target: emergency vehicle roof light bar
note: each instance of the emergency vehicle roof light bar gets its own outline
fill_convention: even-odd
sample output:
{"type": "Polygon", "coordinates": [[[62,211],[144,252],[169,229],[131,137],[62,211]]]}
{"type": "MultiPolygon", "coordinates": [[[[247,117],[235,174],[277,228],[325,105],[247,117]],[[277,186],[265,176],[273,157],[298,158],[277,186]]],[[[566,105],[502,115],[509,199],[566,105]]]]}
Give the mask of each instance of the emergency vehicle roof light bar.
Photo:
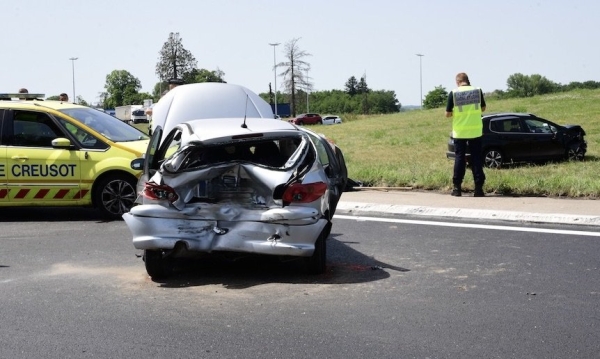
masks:
{"type": "Polygon", "coordinates": [[[17,93],[0,93],[0,100],[24,99],[27,100],[43,100],[45,96],[45,94],[41,94],[17,93]]]}

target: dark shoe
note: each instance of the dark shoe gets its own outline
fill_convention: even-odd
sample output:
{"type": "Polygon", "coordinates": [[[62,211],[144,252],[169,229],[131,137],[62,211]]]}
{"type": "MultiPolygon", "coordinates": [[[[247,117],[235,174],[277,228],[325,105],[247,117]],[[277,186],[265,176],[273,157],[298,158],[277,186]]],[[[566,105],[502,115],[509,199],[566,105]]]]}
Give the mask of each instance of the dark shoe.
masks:
{"type": "Polygon", "coordinates": [[[462,195],[460,187],[454,187],[451,193],[451,196],[457,196],[457,197],[462,195]]]}
{"type": "Polygon", "coordinates": [[[485,195],[484,191],[483,191],[482,187],[478,186],[476,186],[474,193],[474,197],[484,197],[485,195]]]}

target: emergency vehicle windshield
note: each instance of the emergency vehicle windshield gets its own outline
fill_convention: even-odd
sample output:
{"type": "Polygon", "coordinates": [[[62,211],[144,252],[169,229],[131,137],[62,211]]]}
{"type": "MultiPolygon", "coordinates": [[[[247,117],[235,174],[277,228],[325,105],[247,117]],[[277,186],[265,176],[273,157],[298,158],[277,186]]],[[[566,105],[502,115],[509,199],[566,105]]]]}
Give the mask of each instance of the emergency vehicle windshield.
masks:
{"type": "Polygon", "coordinates": [[[72,108],[70,109],[63,109],[59,111],[95,130],[108,139],[114,142],[125,142],[143,140],[150,138],[141,131],[99,110],[88,108],[72,108]]]}

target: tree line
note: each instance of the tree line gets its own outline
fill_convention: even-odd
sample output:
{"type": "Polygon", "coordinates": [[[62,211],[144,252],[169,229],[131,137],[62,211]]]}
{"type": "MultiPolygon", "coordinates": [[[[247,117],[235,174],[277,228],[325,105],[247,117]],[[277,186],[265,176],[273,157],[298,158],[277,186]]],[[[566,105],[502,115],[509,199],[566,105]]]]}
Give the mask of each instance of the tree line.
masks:
{"type": "MultiPolygon", "coordinates": [[[[311,54],[299,47],[299,38],[294,38],[284,45],[284,61],[276,64],[274,69],[278,77],[282,78],[282,92],[277,92],[278,103],[289,103],[294,117],[306,108],[313,112],[326,113],[387,113],[399,111],[401,106],[397,99],[394,91],[372,90],[368,87],[365,76],[358,80],[353,75],[348,79],[343,90],[320,91],[312,92],[312,83],[309,78],[310,63],[306,60],[311,54]]],[[[181,79],[186,84],[206,82],[225,82],[225,74],[221,69],[211,70],[198,68],[197,61],[191,52],[184,47],[179,33],[170,33],[167,40],[161,48],[155,70],[159,80],[154,86],[152,93],[140,92],[142,82],[127,70],[114,70],[106,76],[105,91],[101,92],[99,107],[107,109],[125,105],[143,104],[144,99],[159,100],[168,87],[168,80],[174,78],[181,79]]],[[[274,94],[269,83],[267,92],[258,94],[272,105],[274,94]]]]}
{"type": "MultiPolygon", "coordinates": [[[[595,81],[575,82],[571,82],[565,85],[554,82],[539,74],[527,75],[516,73],[509,76],[507,80],[507,90],[495,90],[484,94],[486,98],[500,99],[532,97],[537,95],[541,95],[561,92],[565,92],[577,89],[600,89],[600,82],[595,81]]],[[[441,85],[435,88],[427,94],[423,102],[423,108],[430,109],[442,107],[446,105],[449,92],[441,85]]]]}

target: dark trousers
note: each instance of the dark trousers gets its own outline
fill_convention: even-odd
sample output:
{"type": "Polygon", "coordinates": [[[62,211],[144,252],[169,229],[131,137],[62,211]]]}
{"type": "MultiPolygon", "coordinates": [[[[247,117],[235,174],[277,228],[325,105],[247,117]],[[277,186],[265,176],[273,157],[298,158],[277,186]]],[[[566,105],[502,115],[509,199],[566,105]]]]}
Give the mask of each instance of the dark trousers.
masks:
{"type": "Polygon", "coordinates": [[[453,179],[453,183],[455,187],[460,187],[463,181],[466,170],[466,160],[465,156],[468,148],[470,155],[470,163],[472,172],[474,179],[475,186],[483,186],[485,179],[485,175],[483,171],[482,144],[481,136],[477,138],[469,139],[454,139],[455,157],[453,179]]]}

